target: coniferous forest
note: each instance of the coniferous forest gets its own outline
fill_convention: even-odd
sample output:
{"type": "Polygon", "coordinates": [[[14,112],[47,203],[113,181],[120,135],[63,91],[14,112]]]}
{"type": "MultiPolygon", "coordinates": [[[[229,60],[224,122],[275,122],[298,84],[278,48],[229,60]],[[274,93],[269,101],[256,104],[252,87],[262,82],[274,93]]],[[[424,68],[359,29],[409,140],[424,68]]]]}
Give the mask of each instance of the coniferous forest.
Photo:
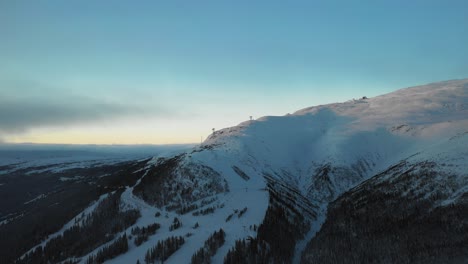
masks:
{"type": "Polygon", "coordinates": [[[94,211],[80,222],[75,224],[70,228],[66,230],[60,235],[49,240],[44,247],[39,246],[31,252],[25,255],[25,257],[19,260],[18,263],[36,263],[59,262],[72,257],[79,257],[88,253],[97,247],[112,240],[116,234],[122,231],[136,222],[140,215],[139,210],[134,210],[120,211],[120,197],[123,190],[119,190],[109,195],[99,203],[94,211]]]}
{"type": "Polygon", "coordinates": [[[128,240],[126,234],[124,234],[119,238],[115,241],[109,245],[105,246],[99,250],[96,254],[89,256],[87,260],[86,259],[86,264],[99,264],[109,259],[115,258],[117,256],[126,252],[127,252],[128,248],[128,240]]]}
{"type": "Polygon", "coordinates": [[[163,262],[166,260],[184,244],[185,242],[184,238],[180,236],[177,237],[173,236],[159,242],[154,246],[147,251],[145,255],[145,263],[150,264],[158,263],[163,262]]]}
{"type": "Polygon", "coordinates": [[[215,255],[219,247],[220,248],[223,244],[224,246],[225,239],[225,235],[226,235],[223,229],[218,230],[220,231],[215,231],[205,242],[203,247],[201,248],[192,256],[191,260],[191,264],[210,264],[211,262],[211,257],[215,255]]]}

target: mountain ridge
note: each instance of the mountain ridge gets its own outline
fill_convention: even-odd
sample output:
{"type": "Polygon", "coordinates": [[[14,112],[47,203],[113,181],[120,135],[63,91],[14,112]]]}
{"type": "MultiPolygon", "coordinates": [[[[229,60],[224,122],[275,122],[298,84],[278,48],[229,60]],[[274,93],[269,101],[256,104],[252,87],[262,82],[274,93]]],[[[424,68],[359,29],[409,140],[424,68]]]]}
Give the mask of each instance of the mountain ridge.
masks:
{"type": "MultiPolygon", "coordinates": [[[[319,241],[324,241],[334,233],[328,214],[341,215],[334,202],[344,200],[359,184],[371,184],[381,174],[400,164],[437,164],[459,178],[457,188],[444,191],[444,197],[463,197],[468,191],[467,163],[464,158],[468,125],[468,79],[435,83],[403,89],[385,95],[301,109],[291,115],[265,117],[244,122],[236,126],[215,131],[199,146],[175,156],[150,160],[138,170],[139,177],[134,184],[125,186],[120,201],[122,210],[138,210],[141,215],[135,222],[118,233],[118,237],[136,227],[144,227],[156,221],[162,228],[147,241],[138,246],[129,241],[128,252],[107,261],[110,263],[126,263],[144,260],[146,251],[158,241],[174,236],[185,236],[185,243],[167,259],[167,263],[187,262],[204,241],[217,230],[223,229],[226,235],[223,244],[205,261],[232,263],[241,260],[245,263],[292,263],[316,261],[313,253],[319,241]],[[168,228],[180,220],[182,226],[175,229],[168,228]],[[452,164],[457,160],[461,160],[456,167],[448,167],[442,164],[452,164]],[[331,202],[333,207],[326,209],[331,202]]],[[[439,186],[431,175],[445,175],[441,171],[428,167],[428,175],[413,174],[439,186]]],[[[81,264],[100,248],[79,257],[81,264]]],[[[387,181],[404,174],[405,170],[397,170],[387,181]]],[[[401,196],[397,189],[389,199],[401,196]]],[[[420,198],[417,202],[434,202],[420,198]]],[[[329,263],[341,263],[336,258],[329,263]]],[[[448,180],[441,176],[440,183],[448,180]]],[[[79,223],[84,218],[75,218],[79,223]]],[[[414,181],[403,181],[403,185],[414,181]]]]}

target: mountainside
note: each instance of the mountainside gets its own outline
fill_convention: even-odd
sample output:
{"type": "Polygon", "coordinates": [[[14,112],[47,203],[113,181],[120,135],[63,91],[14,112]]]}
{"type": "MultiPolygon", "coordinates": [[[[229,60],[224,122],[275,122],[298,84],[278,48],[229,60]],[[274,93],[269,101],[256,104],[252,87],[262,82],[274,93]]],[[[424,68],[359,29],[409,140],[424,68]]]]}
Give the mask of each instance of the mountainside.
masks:
{"type": "Polygon", "coordinates": [[[217,131],[199,146],[177,155],[134,163],[131,172],[127,170],[122,185],[111,187],[112,195],[102,193],[100,200],[70,219],[67,225],[24,255],[18,263],[32,263],[48,260],[89,263],[126,263],[163,261],[167,263],[307,263],[418,262],[431,261],[436,263],[468,260],[467,222],[468,168],[468,80],[456,80],[403,89],[386,95],[303,109],[291,115],[262,118],[217,131]],[[105,226],[110,228],[104,238],[81,241],[79,237],[93,234],[105,226]],[[61,245],[76,249],[60,255],[61,245]]]}
{"type": "Polygon", "coordinates": [[[445,140],[395,164],[377,175],[346,192],[329,205],[327,219],[318,233],[309,244],[301,261],[306,263],[465,263],[468,259],[468,132],[445,140]]]}

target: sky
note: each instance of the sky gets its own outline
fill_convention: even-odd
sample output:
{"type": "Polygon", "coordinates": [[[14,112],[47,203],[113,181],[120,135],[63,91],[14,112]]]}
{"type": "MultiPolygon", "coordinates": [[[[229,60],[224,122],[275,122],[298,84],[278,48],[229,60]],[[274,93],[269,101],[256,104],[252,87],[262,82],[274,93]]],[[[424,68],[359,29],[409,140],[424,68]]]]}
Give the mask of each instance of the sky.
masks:
{"type": "Polygon", "coordinates": [[[142,1],[49,0],[37,1],[0,1],[0,142],[19,143],[23,142],[81,144],[168,144],[201,142],[214,128],[219,129],[236,125],[252,116],[256,118],[267,115],[284,115],[309,106],[343,101],[364,96],[375,96],[406,87],[438,81],[468,78],[468,1],[433,0],[287,1],[225,1],[221,0],[205,1],[142,1]]]}

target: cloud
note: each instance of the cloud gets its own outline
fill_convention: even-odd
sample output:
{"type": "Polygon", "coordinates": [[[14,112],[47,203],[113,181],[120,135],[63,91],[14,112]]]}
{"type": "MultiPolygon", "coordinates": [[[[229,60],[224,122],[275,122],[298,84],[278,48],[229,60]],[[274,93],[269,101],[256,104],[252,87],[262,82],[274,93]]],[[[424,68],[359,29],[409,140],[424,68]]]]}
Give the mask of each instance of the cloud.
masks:
{"type": "Polygon", "coordinates": [[[164,114],[163,110],[153,106],[137,105],[131,102],[111,101],[100,98],[94,98],[90,96],[73,95],[59,90],[41,87],[44,89],[31,88],[25,89],[21,85],[20,89],[0,89],[0,135],[16,134],[26,132],[31,129],[36,127],[63,126],[119,119],[124,117],[133,116],[159,115],[164,114]]]}
{"type": "Polygon", "coordinates": [[[68,98],[61,102],[37,100],[32,101],[24,100],[5,100],[5,98],[0,98],[0,132],[13,133],[23,132],[33,127],[42,126],[66,125],[83,122],[87,122],[107,119],[138,112],[137,109],[128,106],[110,103],[100,102],[88,99],[78,99],[68,98]]]}

